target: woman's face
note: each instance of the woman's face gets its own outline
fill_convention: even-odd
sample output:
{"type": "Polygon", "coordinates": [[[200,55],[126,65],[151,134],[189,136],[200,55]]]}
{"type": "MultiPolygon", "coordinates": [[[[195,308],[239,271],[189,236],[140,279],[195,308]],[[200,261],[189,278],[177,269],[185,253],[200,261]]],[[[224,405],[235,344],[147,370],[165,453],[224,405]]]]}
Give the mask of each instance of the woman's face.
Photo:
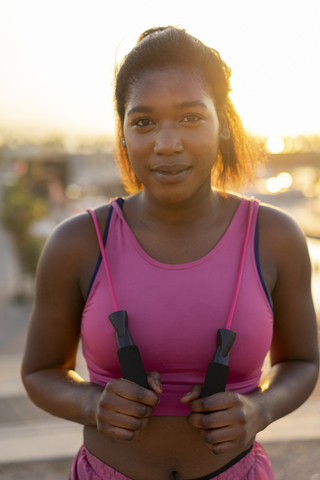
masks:
{"type": "Polygon", "coordinates": [[[214,104],[198,74],[182,67],[167,67],[159,70],[151,70],[142,74],[131,89],[125,111],[124,124],[124,135],[129,158],[134,172],[144,186],[145,193],[153,196],[160,201],[172,203],[188,200],[198,193],[202,192],[207,193],[211,191],[210,179],[211,171],[216,159],[221,135],[219,122],[214,104]]]}

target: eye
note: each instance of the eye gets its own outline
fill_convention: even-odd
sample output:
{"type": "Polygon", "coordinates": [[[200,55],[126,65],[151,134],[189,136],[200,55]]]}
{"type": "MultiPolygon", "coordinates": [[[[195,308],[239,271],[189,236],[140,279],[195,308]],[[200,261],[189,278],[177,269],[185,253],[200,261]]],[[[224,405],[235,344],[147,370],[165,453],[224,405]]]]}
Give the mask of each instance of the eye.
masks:
{"type": "Polygon", "coordinates": [[[135,120],[133,124],[134,125],[139,127],[143,127],[153,125],[154,123],[148,118],[140,118],[136,120],[135,120]]]}
{"type": "Polygon", "coordinates": [[[200,116],[192,114],[188,114],[190,115],[186,115],[183,119],[182,122],[187,123],[196,123],[202,119],[200,116]]]}

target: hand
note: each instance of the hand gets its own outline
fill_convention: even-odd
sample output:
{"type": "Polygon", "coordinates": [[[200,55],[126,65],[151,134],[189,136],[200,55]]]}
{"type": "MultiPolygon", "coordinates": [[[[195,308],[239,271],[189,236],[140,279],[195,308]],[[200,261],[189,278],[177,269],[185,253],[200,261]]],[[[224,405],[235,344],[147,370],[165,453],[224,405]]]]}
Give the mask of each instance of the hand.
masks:
{"type": "Polygon", "coordinates": [[[200,397],[202,386],[196,385],[180,400],[184,403],[190,403],[190,407],[192,412],[187,418],[188,423],[199,430],[200,435],[203,437],[208,448],[215,454],[234,452],[243,449],[259,430],[257,427],[259,422],[258,402],[254,402],[254,394],[244,396],[232,391],[221,392],[202,399],[200,397]]]}
{"type": "Polygon", "coordinates": [[[162,392],[161,381],[161,375],[157,372],[152,372],[147,375],[148,385],[152,390],[146,389],[128,380],[122,379],[112,379],[106,386],[100,398],[96,412],[96,421],[98,432],[109,438],[115,438],[125,440],[131,440],[137,436],[143,428],[147,426],[153,411],[153,407],[159,403],[159,398],[157,394],[162,392]]]}

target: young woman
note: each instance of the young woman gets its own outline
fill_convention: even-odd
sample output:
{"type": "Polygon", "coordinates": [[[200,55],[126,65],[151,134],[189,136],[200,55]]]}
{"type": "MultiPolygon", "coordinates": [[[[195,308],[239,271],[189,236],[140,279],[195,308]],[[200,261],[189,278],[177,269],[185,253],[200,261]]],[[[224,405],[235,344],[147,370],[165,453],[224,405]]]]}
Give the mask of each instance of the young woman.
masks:
{"type": "Polygon", "coordinates": [[[253,178],[256,155],[254,144],[245,132],[230,100],[230,70],[215,51],[181,29],[166,27],[147,30],[116,71],[115,100],[118,123],[118,159],[126,188],[131,195],[95,209],[97,229],[87,212],[67,220],[56,229],[43,251],[38,268],[36,294],[22,370],[23,381],[30,397],[37,405],[50,413],[84,425],[84,444],[73,463],[71,479],[132,479],[136,480],[203,479],[273,479],[269,458],[254,438],[257,433],[302,404],[313,390],[318,374],[317,328],[310,290],[310,265],[305,238],[293,220],[281,211],[226,190],[238,190],[253,178]],[[122,377],[117,352],[116,331],[107,317],[116,310],[127,310],[129,331],[140,352],[147,375],[148,389],[122,377]],[[229,355],[230,371],[226,390],[202,398],[201,392],[207,368],[215,352],[217,330],[230,328],[237,334],[229,355]],[[90,373],[90,382],[84,381],[74,370],[80,337],[90,373]],[[263,361],[270,349],[272,364],[268,386],[263,389],[259,385],[263,361]],[[102,261],[97,236],[103,235],[108,266],[102,261]]]}

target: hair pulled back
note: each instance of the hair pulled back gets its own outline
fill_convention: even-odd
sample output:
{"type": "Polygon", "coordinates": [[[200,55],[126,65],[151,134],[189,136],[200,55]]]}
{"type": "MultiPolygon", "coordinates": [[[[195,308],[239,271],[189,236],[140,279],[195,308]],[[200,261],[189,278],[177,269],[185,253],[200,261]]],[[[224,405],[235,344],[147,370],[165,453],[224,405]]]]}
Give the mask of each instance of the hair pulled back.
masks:
{"type": "Polygon", "coordinates": [[[136,193],[144,188],[132,170],[126,149],[122,142],[125,110],[131,90],[138,79],[144,72],[169,66],[179,66],[189,68],[200,75],[208,92],[213,100],[219,120],[224,115],[227,120],[231,135],[229,140],[221,140],[217,158],[212,171],[212,185],[223,190],[230,189],[238,191],[253,181],[255,174],[255,168],[260,152],[254,139],[246,132],[229,96],[231,70],[221,58],[217,51],[205,45],[198,39],[187,33],[185,29],[169,26],[148,29],[141,34],[135,46],[115,69],[115,87],[114,98],[116,117],[116,152],[123,183],[128,193],[136,193]]]}

